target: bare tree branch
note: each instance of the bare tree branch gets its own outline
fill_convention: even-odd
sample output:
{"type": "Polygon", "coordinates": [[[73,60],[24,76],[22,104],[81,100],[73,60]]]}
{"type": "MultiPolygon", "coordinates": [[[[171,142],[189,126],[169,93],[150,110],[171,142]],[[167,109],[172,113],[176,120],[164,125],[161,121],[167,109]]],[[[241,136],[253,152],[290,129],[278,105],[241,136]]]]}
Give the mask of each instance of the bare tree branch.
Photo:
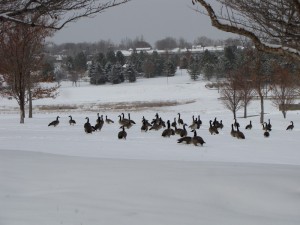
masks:
{"type": "Polygon", "coordinates": [[[233,33],[247,37],[251,39],[258,50],[283,56],[287,56],[300,61],[300,5],[299,0],[268,0],[264,1],[246,0],[215,0],[220,4],[221,12],[217,14],[210,4],[205,0],[196,0],[206,11],[211,20],[212,26],[224,31],[233,33]],[[225,8],[221,6],[226,6],[226,12],[222,11],[225,8]]]}
{"type": "Polygon", "coordinates": [[[0,22],[12,22],[20,24],[24,24],[34,26],[41,26],[58,30],[63,28],[67,23],[73,22],[83,17],[90,17],[94,16],[99,13],[103,12],[107,9],[129,2],[131,0],[109,0],[105,1],[99,0],[12,0],[10,1],[6,0],[2,0],[0,3],[0,22]],[[48,22],[45,26],[45,24],[39,24],[38,22],[41,17],[46,18],[48,22]]]}

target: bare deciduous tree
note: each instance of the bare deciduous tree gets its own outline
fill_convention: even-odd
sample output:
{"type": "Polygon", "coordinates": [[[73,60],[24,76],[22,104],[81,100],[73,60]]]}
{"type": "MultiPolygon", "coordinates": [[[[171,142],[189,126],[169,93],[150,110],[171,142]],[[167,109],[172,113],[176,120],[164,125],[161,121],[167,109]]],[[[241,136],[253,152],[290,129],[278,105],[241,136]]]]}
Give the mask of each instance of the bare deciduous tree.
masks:
{"type": "Polygon", "coordinates": [[[230,73],[227,79],[221,86],[220,91],[221,99],[226,108],[230,110],[233,114],[234,119],[236,119],[236,114],[238,110],[242,107],[242,98],[240,92],[240,86],[239,81],[236,75],[237,74],[230,73]]]}
{"type": "Polygon", "coordinates": [[[0,3],[0,22],[14,22],[10,24],[13,25],[17,23],[24,24],[34,26],[42,26],[55,29],[59,29],[63,28],[66,24],[70,22],[74,22],[80,18],[85,17],[90,17],[102,12],[107,9],[129,2],[130,0],[71,0],[43,0],[39,1],[35,0],[2,0],[0,3]],[[41,18],[47,19],[47,24],[43,23],[39,23],[41,18]]]}
{"type": "Polygon", "coordinates": [[[207,14],[210,18],[213,26],[223,31],[233,33],[247,37],[252,40],[258,50],[278,55],[292,57],[300,62],[300,0],[267,0],[263,1],[249,0],[215,0],[214,2],[205,0],[192,0],[194,4],[196,2],[198,3],[203,7],[195,9],[199,12],[207,14]],[[218,5],[219,9],[212,7],[211,3],[215,3],[218,5]]]}
{"type": "MultiPolygon", "coordinates": [[[[18,24],[12,29],[4,29],[6,30],[0,37],[0,56],[1,60],[0,65],[0,71],[3,75],[8,88],[2,89],[2,94],[11,96],[17,100],[20,108],[20,123],[24,123],[25,113],[25,105],[28,99],[31,101],[33,97],[44,96],[47,91],[49,96],[53,89],[43,88],[36,84],[41,80],[35,75],[40,69],[42,60],[41,50],[42,52],[45,37],[50,36],[49,30],[47,30],[42,27],[31,27],[18,24]]],[[[1,27],[11,26],[10,24],[0,24],[1,27]]]]}
{"type": "Polygon", "coordinates": [[[268,82],[269,78],[266,74],[263,73],[263,69],[264,65],[263,66],[262,55],[258,53],[260,52],[250,50],[248,53],[248,58],[252,57],[252,59],[249,70],[250,74],[250,78],[252,83],[252,86],[255,92],[259,97],[261,109],[260,116],[260,123],[264,123],[264,114],[265,112],[264,107],[264,103],[265,97],[266,97],[269,90],[269,86],[268,82]]]}
{"type": "Polygon", "coordinates": [[[273,104],[281,110],[284,118],[286,118],[286,115],[290,104],[293,104],[297,96],[297,93],[299,89],[296,80],[297,79],[295,75],[291,73],[291,72],[288,68],[284,68],[278,65],[275,67],[275,71],[271,85],[272,95],[273,93],[272,100],[273,104]]]}
{"type": "Polygon", "coordinates": [[[239,86],[241,98],[242,105],[244,109],[244,118],[247,118],[247,108],[253,98],[255,93],[253,89],[252,83],[250,77],[249,70],[249,65],[250,64],[246,63],[243,65],[235,71],[238,81],[237,81],[239,86]]]}

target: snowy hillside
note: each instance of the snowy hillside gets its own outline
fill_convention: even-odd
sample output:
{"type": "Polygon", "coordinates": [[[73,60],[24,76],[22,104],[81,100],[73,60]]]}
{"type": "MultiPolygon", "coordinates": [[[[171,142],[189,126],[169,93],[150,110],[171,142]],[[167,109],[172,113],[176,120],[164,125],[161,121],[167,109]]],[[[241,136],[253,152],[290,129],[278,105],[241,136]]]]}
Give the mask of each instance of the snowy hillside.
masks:
{"type": "MultiPolygon", "coordinates": [[[[242,140],[231,137],[230,132],[233,121],[231,112],[224,108],[219,98],[218,90],[209,90],[205,87],[206,81],[191,81],[185,71],[178,71],[175,77],[164,78],[138,79],[136,83],[128,83],[117,85],[91,86],[87,83],[81,82],[79,87],[74,87],[68,82],[63,82],[57,99],[43,99],[34,102],[34,119],[25,119],[25,124],[19,125],[17,105],[14,100],[0,99],[0,136],[1,140],[0,155],[0,224],[10,225],[57,224],[122,224],[177,225],[214,224],[230,225],[237,224],[300,224],[300,152],[298,148],[300,142],[299,115],[298,111],[288,112],[287,119],[283,119],[282,114],[267,101],[266,106],[266,119],[270,119],[272,126],[270,138],[264,138],[262,127],[259,123],[259,102],[254,102],[249,106],[248,113],[251,117],[238,119],[246,139],[242,140]],[[196,132],[207,142],[202,146],[177,144],[178,135],[165,138],[161,136],[163,129],[156,131],[141,132],[141,121],[143,116],[151,121],[157,112],[164,121],[177,119],[179,112],[184,121],[190,126],[193,115],[200,115],[204,125],[196,132]],[[115,124],[104,124],[102,130],[86,135],[83,126],[88,116],[93,125],[97,118],[97,112],[114,120],[115,124]],[[117,136],[119,131],[118,116],[123,112],[127,118],[128,112],[136,123],[127,131],[127,140],[118,140],[117,136]],[[208,132],[209,124],[216,117],[223,122],[224,126],[219,135],[212,135],[208,132]],[[54,119],[60,115],[60,124],[56,127],[47,127],[54,119]],[[77,121],[75,126],[68,125],[69,114],[77,121]],[[291,120],[296,126],[293,131],[285,131],[291,120]],[[253,126],[252,130],[243,129],[251,119],[253,126]]],[[[194,135],[188,128],[189,136],[194,135]]],[[[243,116],[241,110],[237,116],[243,116]]]]}

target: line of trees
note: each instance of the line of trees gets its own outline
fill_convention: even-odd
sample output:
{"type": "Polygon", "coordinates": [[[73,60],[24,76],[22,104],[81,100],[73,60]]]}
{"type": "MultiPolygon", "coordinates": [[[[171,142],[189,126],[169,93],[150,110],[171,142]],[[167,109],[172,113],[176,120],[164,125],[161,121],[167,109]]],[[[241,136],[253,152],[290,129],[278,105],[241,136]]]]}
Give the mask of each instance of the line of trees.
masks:
{"type": "Polygon", "coordinates": [[[238,38],[232,38],[216,40],[203,36],[195,38],[194,42],[190,42],[183,38],[176,39],[172,37],[168,37],[158,40],[152,45],[142,36],[140,36],[133,39],[127,38],[122,39],[119,43],[115,43],[110,40],[100,40],[96,42],[92,43],[85,42],[81,43],[68,43],[58,44],[52,43],[46,47],[46,51],[53,55],[63,54],[68,55],[75,55],[81,52],[85,52],[86,55],[94,55],[100,52],[105,54],[110,51],[127,50],[131,49],[144,48],[148,48],[168,51],[176,48],[185,49],[190,49],[194,46],[201,46],[205,47],[210,46],[231,46],[246,45],[247,41],[242,41],[238,38]]]}
{"type": "Polygon", "coordinates": [[[281,57],[274,57],[274,55],[264,54],[254,49],[246,49],[243,53],[243,59],[231,69],[224,80],[221,85],[221,98],[226,108],[233,112],[233,117],[236,118],[236,113],[239,109],[244,108],[244,117],[247,118],[247,107],[256,95],[258,96],[261,108],[260,117],[260,123],[264,122],[264,99],[269,96],[274,106],[278,107],[281,111],[285,119],[290,104],[294,103],[295,99],[299,97],[300,84],[299,79],[299,66],[296,61],[294,62],[281,57]]]}
{"type": "Polygon", "coordinates": [[[158,76],[174,76],[177,68],[177,64],[174,57],[166,56],[160,56],[157,52],[153,52],[153,54],[148,54],[144,52],[137,53],[135,50],[127,60],[121,51],[115,52],[111,51],[106,54],[100,53],[92,60],[92,64],[89,69],[90,83],[93,84],[104,84],[108,82],[115,84],[121,83],[127,80],[130,82],[135,82],[137,76],[143,76],[147,78],[158,76]]]}

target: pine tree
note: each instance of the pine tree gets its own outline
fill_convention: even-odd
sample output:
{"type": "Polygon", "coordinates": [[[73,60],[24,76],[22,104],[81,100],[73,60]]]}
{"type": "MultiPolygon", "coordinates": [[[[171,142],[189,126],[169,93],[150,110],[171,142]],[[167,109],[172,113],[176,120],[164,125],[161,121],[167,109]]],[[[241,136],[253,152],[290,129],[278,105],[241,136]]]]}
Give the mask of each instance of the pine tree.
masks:
{"type": "Polygon", "coordinates": [[[101,66],[98,62],[94,63],[94,61],[91,66],[89,71],[90,83],[93,84],[99,85],[100,84],[105,84],[107,80],[105,73],[101,66]]]}
{"type": "Polygon", "coordinates": [[[105,65],[104,70],[106,75],[108,75],[111,71],[113,66],[111,62],[107,62],[105,65]]]}
{"type": "Polygon", "coordinates": [[[183,56],[180,60],[180,69],[188,69],[189,63],[188,65],[188,60],[186,56],[183,56]]]}
{"type": "Polygon", "coordinates": [[[107,52],[106,57],[107,62],[109,62],[114,65],[115,63],[116,65],[117,60],[116,56],[114,52],[115,51],[110,50],[112,51],[107,52]]]}
{"type": "Polygon", "coordinates": [[[103,67],[105,67],[105,66],[107,62],[106,58],[104,54],[105,53],[100,52],[96,57],[96,61],[103,67]]]}
{"type": "Polygon", "coordinates": [[[202,69],[201,73],[202,72],[205,75],[206,79],[210,80],[214,75],[215,73],[215,69],[218,63],[218,58],[216,54],[207,50],[205,50],[203,55],[200,61],[200,65],[202,69]]]}
{"type": "Polygon", "coordinates": [[[170,60],[166,60],[164,64],[164,74],[169,77],[170,76],[174,76],[176,72],[176,68],[177,69],[173,62],[170,60]]]}
{"type": "Polygon", "coordinates": [[[118,84],[125,81],[124,76],[122,72],[122,68],[120,64],[118,63],[114,65],[113,65],[111,70],[108,76],[108,80],[113,84],[118,84]]]}
{"type": "Polygon", "coordinates": [[[122,52],[121,51],[117,51],[116,56],[116,61],[120,63],[121,67],[122,66],[125,64],[126,60],[126,59],[122,52]]]}
{"type": "Polygon", "coordinates": [[[235,54],[237,50],[236,46],[227,46],[229,47],[225,47],[224,52],[224,67],[225,73],[227,73],[232,70],[235,69],[235,65],[237,58],[236,59],[236,54],[235,54]]]}
{"type": "Polygon", "coordinates": [[[77,54],[74,59],[74,69],[77,71],[86,71],[87,67],[87,60],[86,55],[82,52],[81,52],[77,54]]]}
{"type": "Polygon", "coordinates": [[[198,79],[199,76],[201,71],[200,67],[199,62],[198,60],[192,60],[192,62],[189,66],[187,72],[188,70],[189,75],[190,75],[192,80],[194,80],[194,81],[198,79]]]}
{"type": "Polygon", "coordinates": [[[159,55],[157,51],[154,51],[152,54],[151,59],[154,64],[155,67],[154,72],[154,76],[161,76],[163,72],[164,68],[164,62],[163,58],[159,55]]]}
{"type": "Polygon", "coordinates": [[[129,82],[135,82],[136,80],[137,71],[135,69],[130,63],[125,70],[124,73],[129,82]]]}

